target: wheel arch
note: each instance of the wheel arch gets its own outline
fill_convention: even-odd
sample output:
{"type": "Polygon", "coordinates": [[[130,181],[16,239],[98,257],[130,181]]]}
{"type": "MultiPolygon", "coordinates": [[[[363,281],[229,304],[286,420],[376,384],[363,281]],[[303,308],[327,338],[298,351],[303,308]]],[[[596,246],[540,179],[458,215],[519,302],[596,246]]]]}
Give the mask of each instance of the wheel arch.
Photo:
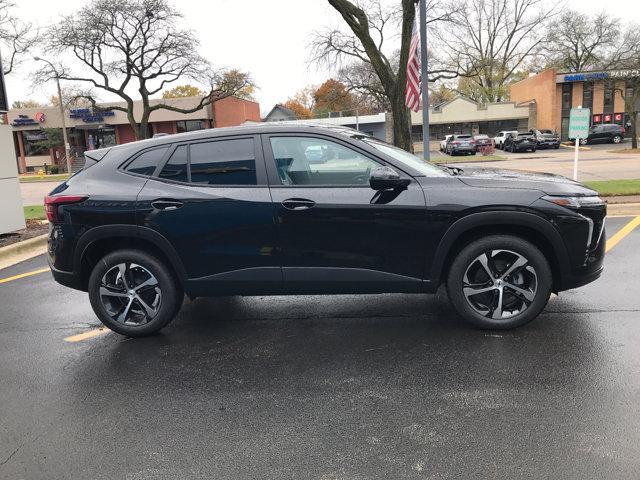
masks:
{"type": "Polygon", "coordinates": [[[436,250],[430,272],[429,281],[432,285],[438,285],[442,283],[454,258],[460,250],[474,240],[490,235],[505,234],[517,236],[532,243],[541,250],[549,262],[552,270],[554,282],[554,291],[558,290],[563,278],[570,272],[568,257],[565,245],[559,233],[547,220],[533,213],[509,211],[493,211],[470,214],[458,220],[451,225],[442,238],[436,250]]]}
{"type": "Polygon", "coordinates": [[[110,225],[95,227],[87,231],[80,239],[75,249],[74,264],[73,270],[79,277],[82,284],[85,288],[92,270],[96,263],[105,255],[113,251],[126,248],[140,249],[155,256],[169,267],[181,285],[184,285],[187,275],[181,260],[174,248],[167,239],[157,232],[146,227],[131,225],[110,225]]]}

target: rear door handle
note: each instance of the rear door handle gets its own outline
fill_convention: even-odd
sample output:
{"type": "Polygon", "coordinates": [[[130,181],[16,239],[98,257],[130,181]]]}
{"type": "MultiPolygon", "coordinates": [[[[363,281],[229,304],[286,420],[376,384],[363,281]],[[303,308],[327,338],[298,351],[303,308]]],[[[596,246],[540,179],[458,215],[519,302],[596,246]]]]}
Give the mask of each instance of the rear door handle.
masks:
{"type": "Polygon", "coordinates": [[[312,208],[315,206],[315,202],[311,200],[307,199],[295,198],[291,198],[282,201],[281,203],[283,207],[289,210],[299,211],[302,210],[307,210],[312,208]]]}
{"type": "Polygon", "coordinates": [[[164,210],[166,211],[175,210],[183,206],[183,202],[176,200],[162,199],[151,202],[152,207],[158,210],[164,210]]]}

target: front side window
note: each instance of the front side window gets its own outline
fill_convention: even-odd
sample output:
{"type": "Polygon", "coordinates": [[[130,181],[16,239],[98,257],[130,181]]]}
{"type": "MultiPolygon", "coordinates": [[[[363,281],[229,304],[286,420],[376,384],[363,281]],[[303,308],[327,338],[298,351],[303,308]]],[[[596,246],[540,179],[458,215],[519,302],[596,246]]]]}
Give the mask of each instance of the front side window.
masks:
{"type": "Polygon", "coordinates": [[[254,146],[253,138],[244,139],[233,139],[191,144],[190,149],[190,181],[194,183],[214,185],[257,185],[254,146]]]}
{"type": "Polygon", "coordinates": [[[381,165],[380,164],[353,150],[335,142],[319,138],[318,137],[271,137],[270,141],[281,185],[368,185],[371,170],[381,165]]]}
{"type": "Polygon", "coordinates": [[[148,150],[144,152],[137,157],[126,167],[126,171],[147,176],[152,175],[158,165],[164,156],[169,146],[158,148],[152,150],[148,150]]]}

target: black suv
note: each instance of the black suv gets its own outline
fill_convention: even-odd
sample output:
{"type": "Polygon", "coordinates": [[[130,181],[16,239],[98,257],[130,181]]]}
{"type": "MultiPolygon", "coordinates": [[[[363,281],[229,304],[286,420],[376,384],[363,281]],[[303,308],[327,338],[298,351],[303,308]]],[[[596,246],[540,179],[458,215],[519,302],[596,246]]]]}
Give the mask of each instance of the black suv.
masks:
{"type": "Polygon", "coordinates": [[[560,145],[560,139],[558,135],[551,130],[545,129],[541,130],[533,129],[528,131],[535,137],[536,143],[537,148],[550,148],[559,149],[560,145]]]}
{"type": "Polygon", "coordinates": [[[596,143],[612,143],[617,144],[621,143],[624,138],[626,132],[623,126],[616,124],[596,124],[589,129],[588,138],[579,140],[581,145],[596,143]]]}
{"type": "Polygon", "coordinates": [[[87,292],[95,313],[106,326],[127,336],[141,336],[157,331],[172,321],[186,296],[380,293],[384,292],[433,293],[444,283],[455,308],[464,318],[481,327],[503,329],[522,325],[539,315],[552,293],[580,286],[599,278],[603,267],[605,205],[591,189],[569,179],[546,174],[438,166],[352,129],[291,125],[266,125],[206,130],[168,136],[87,152],[85,168],[52,191],[45,201],[50,227],[48,242],[49,263],[57,282],[87,292]]]}
{"type": "Polygon", "coordinates": [[[506,138],[503,144],[504,151],[509,151],[513,153],[530,150],[530,151],[535,152],[537,148],[537,142],[535,137],[532,133],[528,132],[521,133],[512,133],[508,136],[506,138]]]}

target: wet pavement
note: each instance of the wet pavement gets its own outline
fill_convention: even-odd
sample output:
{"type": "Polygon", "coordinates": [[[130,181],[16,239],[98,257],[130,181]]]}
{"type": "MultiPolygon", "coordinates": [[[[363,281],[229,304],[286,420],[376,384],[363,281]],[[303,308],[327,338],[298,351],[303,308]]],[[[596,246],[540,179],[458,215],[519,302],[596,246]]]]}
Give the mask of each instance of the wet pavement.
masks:
{"type": "MultiPolygon", "coordinates": [[[[640,463],[640,228],[635,229],[609,252],[603,277],[593,284],[554,296],[539,319],[517,330],[497,333],[472,329],[457,318],[443,296],[395,295],[285,297],[232,297],[187,301],[177,319],[158,336],[135,340],[103,332],[72,343],[64,339],[99,327],[85,294],[61,287],[45,272],[0,284],[0,479],[213,479],[248,479],[545,478],[639,478],[640,463]]],[[[44,256],[0,271],[0,280],[45,267],[44,256]]],[[[631,218],[608,219],[609,237],[625,225],[631,218]]]]}

